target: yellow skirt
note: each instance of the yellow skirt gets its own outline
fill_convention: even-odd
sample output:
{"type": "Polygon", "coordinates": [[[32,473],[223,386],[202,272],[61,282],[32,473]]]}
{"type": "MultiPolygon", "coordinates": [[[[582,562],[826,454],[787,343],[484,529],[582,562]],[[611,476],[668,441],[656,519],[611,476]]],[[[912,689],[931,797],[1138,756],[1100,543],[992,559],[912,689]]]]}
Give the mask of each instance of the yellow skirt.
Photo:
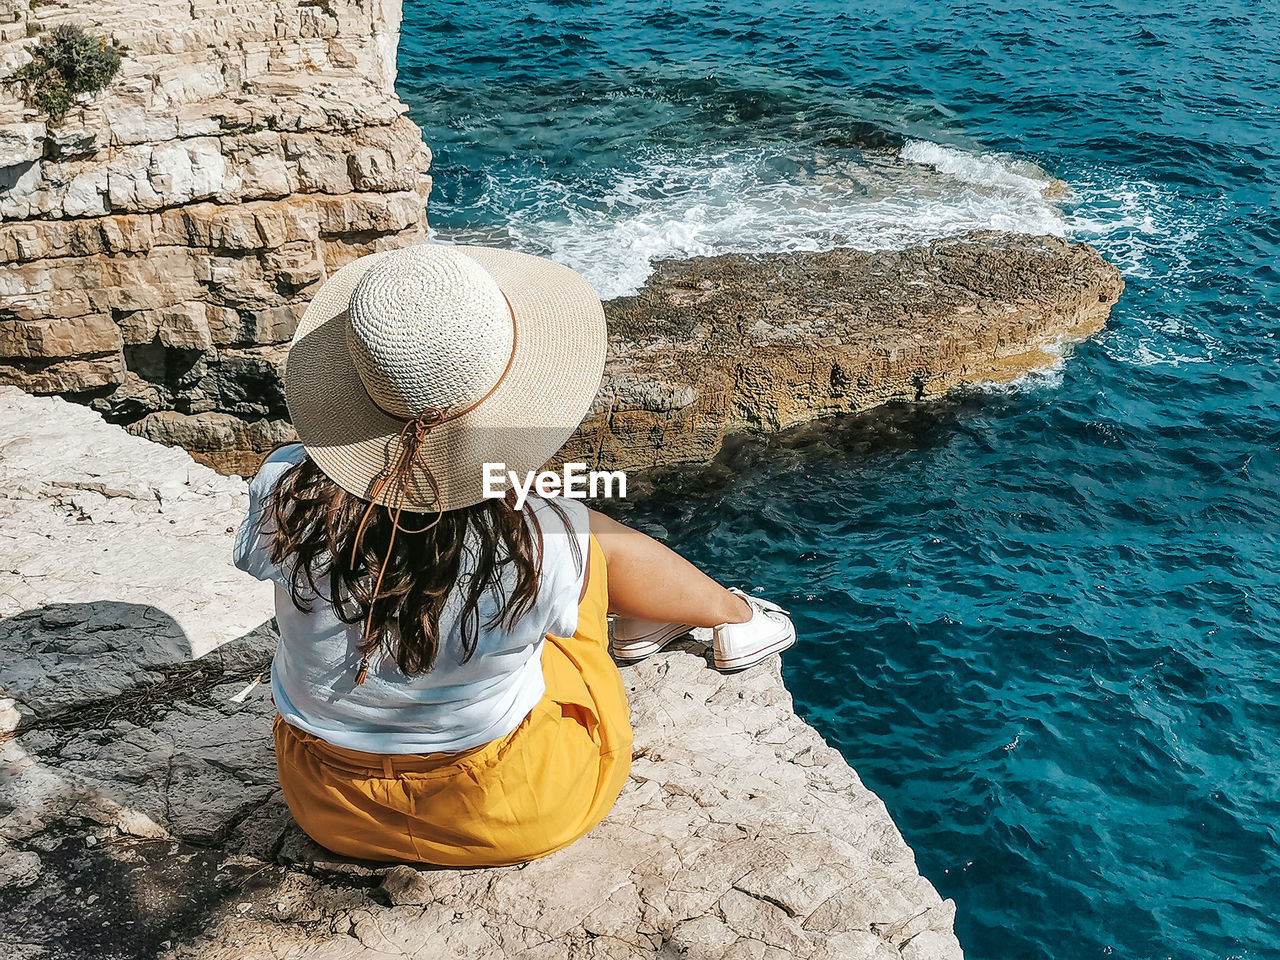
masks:
{"type": "Polygon", "coordinates": [[[623,680],[608,652],[606,568],[600,545],[590,537],[589,585],[580,605],[577,632],[570,638],[547,637],[541,659],[547,693],[511,734],[466,752],[419,755],[383,755],[341,748],[290,725],[277,714],[274,725],[275,750],[283,795],[296,821],[311,838],[336,853],[365,859],[418,862],[457,867],[509,865],[541,857],[563,848],[596,826],[613,806],[629,774],[633,741],[623,680]]]}

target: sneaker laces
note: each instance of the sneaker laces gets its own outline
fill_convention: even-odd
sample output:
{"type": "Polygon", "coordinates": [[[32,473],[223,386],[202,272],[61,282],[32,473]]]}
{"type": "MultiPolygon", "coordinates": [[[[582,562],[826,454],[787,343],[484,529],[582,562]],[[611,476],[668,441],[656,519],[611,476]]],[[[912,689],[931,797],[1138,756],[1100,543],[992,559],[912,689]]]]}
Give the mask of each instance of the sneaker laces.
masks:
{"type": "Polygon", "coordinates": [[[790,616],[788,611],[777,604],[764,598],[754,596],[746,593],[736,588],[730,588],[730,591],[746,600],[750,606],[763,612],[775,612],[790,616]]]}

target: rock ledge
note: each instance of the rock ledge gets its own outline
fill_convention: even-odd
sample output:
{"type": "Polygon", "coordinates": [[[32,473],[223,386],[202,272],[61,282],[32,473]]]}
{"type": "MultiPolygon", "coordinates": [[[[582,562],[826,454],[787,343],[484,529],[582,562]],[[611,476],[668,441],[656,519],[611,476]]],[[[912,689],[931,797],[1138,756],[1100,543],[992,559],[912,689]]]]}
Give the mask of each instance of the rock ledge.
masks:
{"type": "Polygon", "coordinates": [[[229,563],[231,533],[246,504],[245,484],[194,463],[186,454],[129,435],[82,406],[0,387],[0,554],[0,698],[0,754],[0,937],[13,957],[371,958],[376,957],[468,958],[797,957],[945,960],[962,956],[952,930],[953,909],[924,878],[882,803],[819,735],[796,716],[776,663],[727,678],[708,668],[696,643],[626,670],[637,743],[632,779],[605,823],[569,849],[518,869],[432,870],[344,861],[314,846],[291,822],[275,782],[269,738],[272,708],[262,683],[274,643],[270,589],[239,574],[229,563]]]}

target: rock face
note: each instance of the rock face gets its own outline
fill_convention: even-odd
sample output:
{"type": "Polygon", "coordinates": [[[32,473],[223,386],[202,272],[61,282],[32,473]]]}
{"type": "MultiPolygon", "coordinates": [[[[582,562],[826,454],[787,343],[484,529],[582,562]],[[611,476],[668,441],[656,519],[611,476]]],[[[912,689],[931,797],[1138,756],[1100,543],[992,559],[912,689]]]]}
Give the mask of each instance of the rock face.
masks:
{"type": "Polygon", "coordinates": [[[161,956],[210,958],[359,957],[732,958],[800,957],[944,960],[961,956],[951,927],[954,910],[924,879],[882,804],[819,735],[796,717],[775,662],[736,676],[716,674],[693,642],[625,671],[636,735],[633,777],[605,823],[570,848],[519,869],[432,870],[344,861],[313,845],[291,822],[275,782],[265,679],[274,642],[271,590],[230,566],[231,533],[246,506],[245,485],[105,423],[83,406],[0,387],[0,554],[0,730],[0,911],[0,936],[15,957],[161,956]]]}
{"type": "Polygon", "coordinates": [[[62,23],[81,24],[125,47],[121,71],[103,92],[85,99],[56,124],[24,106],[18,84],[0,84],[0,380],[33,392],[72,395],[124,423],[157,411],[234,416],[249,445],[272,443],[282,403],[274,391],[283,351],[302,309],[323,277],[360,254],[424,239],[430,154],[393,90],[400,12],[399,0],[281,0],[264,16],[259,5],[242,1],[95,0],[90,10],[69,0],[0,0],[0,78],[26,63],[39,36],[62,23]]]}

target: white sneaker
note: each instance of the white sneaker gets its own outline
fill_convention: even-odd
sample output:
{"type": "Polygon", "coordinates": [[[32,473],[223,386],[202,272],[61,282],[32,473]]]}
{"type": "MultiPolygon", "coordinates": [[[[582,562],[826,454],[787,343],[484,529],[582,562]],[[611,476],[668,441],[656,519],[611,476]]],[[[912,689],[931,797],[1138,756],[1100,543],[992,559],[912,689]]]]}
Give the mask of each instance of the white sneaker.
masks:
{"type": "Polygon", "coordinates": [[[610,651],[617,660],[628,663],[637,662],[657,652],[669,643],[689,633],[693,628],[685,624],[659,623],[621,617],[614,617],[610,632],[610,651]]]}
{"type": "Polygon", "coordinates": [[[726,672],[743,670],[759,663],[774,653],[780,652],[794,645],[796,638],[795,630],[787,612],[777,605],[761,598],[750,596],[735,588],[730,588],[731,592],[745,599],[753,611],[752,619],[742,623],[727,623],[714,627],[714,662],[717,669],[726,672]]]}

